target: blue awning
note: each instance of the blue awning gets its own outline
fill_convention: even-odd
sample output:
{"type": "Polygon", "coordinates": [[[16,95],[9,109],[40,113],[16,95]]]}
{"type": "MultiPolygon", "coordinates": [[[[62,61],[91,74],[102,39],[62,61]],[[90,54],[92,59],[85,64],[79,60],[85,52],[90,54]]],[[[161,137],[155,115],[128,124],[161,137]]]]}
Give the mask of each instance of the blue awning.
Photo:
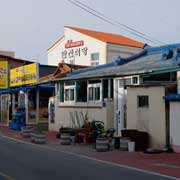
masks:
{"type": "Polygon", "coordinates": [[[46,83],[44,84],[38,84],[30,86],[26,86],[14,88],[11,88],[0,90],[0,94],[6,94],[14,92],[24,91],[29,90],[34,90],[38,88],[43,89],[54,89],[55,88],[55,84],[51,83],[46,83]]]}
{"type": "Polygon", "coordinates": [[[180,94],[168,94],[170,95],[163,96],[163,99],[167,101],[180,101],[180,94]]]}
{"type": "Polygon", "coordinates": [[[10,90],[8,89],[2,89],[4,90],[0,90],[0,94],[6,94],[10,93],[10,90]]]}
{"type": "Polygon", "coordinates": [[[44,84],[39,84],[38,87],[46,89],[54,89],[55,88],[55,84],[51,83],[48,83],[44,84]]]}

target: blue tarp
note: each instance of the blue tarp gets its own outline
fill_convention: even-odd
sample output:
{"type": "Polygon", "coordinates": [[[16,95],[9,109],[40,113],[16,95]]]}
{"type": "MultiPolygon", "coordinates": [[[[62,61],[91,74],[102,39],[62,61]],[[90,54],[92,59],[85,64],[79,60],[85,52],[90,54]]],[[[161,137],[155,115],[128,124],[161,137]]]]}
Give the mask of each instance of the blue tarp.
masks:
{"type": "Polygon", "coordinates": [[[163,96],[163,99],[167,101],[180,101],[180,94],[168,94],[170,95],[163,96]]]}

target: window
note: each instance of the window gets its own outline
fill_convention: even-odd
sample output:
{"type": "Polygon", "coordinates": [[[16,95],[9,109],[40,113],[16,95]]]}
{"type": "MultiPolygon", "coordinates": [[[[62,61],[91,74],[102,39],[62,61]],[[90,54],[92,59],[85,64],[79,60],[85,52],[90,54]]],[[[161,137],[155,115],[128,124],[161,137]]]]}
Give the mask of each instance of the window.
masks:
{"type": "Polygon", "coordinates": [[[101,83],[89,83],[88,86],[88,100],[91,101],[100,101],[101,99],[101,83]]]}
{"type": "Polygon", "coordinates": [[[99,53],[92,53],[91,56],[91,66],[94,66],[99,65],[99,53]]]}
{"type": "Polygon", "coordinates": [[[103,82],[103,99],[108,98],[109,84],[108,79],[104,79],[103,82]]]}
{"type": "Polygon", "coordinates": [[[138,76],[133,76],[132,79],[132,84],[136,85],[137,83],[138,85],[138,76]]]}
{"type": "Polygon", "coordinates": [[[58,83],[56,83],[55,88],[55,92],[56,96],[59,96],[60,92],[60,84],[58,83]]]}
{"type": "Polygon", "coordinates": [[[143,107],[148,108],[149,106],[149,96],[145,95],[144,96],[140,96],[136,97],[139,99],[137,99],[138,101],[138,107],[143,108],[143,107]]]}
{"type": "Polygon", "coordinates": [[[91,62],[91,66],[95,66],[99,65],[99,62],[91,62]]]}
{"type": "Polygon", "coordinates": [[[76,98],[77,102],[87,102],[87,81],[76,81],[76,89],[77,97],[76,98]]]}
{"type": "Polygon", "coordinates": [[[65,102],[69,102],[67,101],[71,102],[74,102],[75,100],[75,95],[76,91],[75,82],[66,82],[64,86],[64,94],[65,102]]]}
{"type": "Polygon", "coordinates": [[[60,82],[59,85],[60,83],[60,102],[64,102],[64,82],[60,82]]]}
{"type": "Polygon", "coordinates": [[[92,53],[91,56],[91,61],[98,61],[99,59],[99,53],[92,53]]]}

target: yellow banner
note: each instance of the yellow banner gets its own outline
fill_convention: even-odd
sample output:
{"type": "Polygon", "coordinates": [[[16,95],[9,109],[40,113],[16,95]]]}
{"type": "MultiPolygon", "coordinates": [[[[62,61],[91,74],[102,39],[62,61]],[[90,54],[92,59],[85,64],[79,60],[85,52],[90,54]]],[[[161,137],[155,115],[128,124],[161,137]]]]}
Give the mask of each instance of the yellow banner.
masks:
{"type": "Polygon", "coordinates": [[[23,66],[16,68],[10,70],[10,85],[11,87],[18,86],[22,85],[33,84],[37,83],[38,76],[37,67],[38,65],[36,63],[32,63],[34,64],[31,64],[23,66]]]}
{"type": "Polygon", "coordinates": [[[0,89],[4,89],[8,88],[8,62],[6,61],[0,61],[0,89]]]}

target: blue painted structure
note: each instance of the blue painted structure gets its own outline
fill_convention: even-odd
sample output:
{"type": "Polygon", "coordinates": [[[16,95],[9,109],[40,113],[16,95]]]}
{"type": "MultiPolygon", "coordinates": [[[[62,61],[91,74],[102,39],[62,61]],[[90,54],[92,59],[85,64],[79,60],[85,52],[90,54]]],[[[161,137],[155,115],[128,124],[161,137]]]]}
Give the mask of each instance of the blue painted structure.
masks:
{"type": "Polygon", "coordinates": [[[26,120],[25,107],[18,107],[17,110],[17,112],[13,114],[12,115],[12,120],[9,125],[11,129],[17,130],[21,130],[21,126],[22,127],[26,126],[26,120]]]}

